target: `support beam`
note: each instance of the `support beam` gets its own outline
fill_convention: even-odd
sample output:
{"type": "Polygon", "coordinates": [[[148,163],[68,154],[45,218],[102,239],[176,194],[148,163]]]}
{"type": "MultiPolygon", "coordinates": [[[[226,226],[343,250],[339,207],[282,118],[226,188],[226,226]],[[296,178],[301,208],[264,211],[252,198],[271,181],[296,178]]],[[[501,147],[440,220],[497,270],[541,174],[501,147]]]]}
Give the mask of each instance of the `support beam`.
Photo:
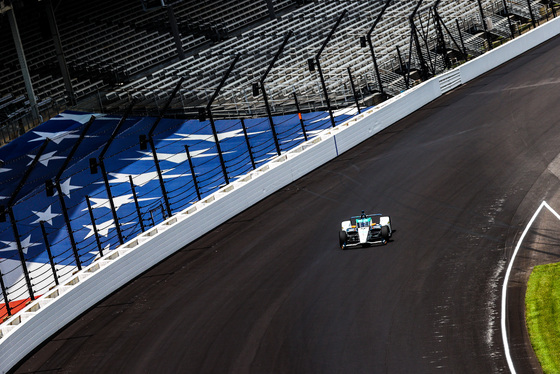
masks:
{"type": "Polygon", "coordinates": [[[168,4],[166,7],[167,12],[171,30],[178,56],[182,60],[186,57],[183,49],[181,38],[179,32],[175,15],[174,10],[172,5],[168,4]]]}
{"type": "Polygon", "coordinates": [[[10,23],[12,34],[18,57],[19,62],[30,106],[32,115],[35,119],[40,120],[41,118],[38,109],[36,96],[35,96],[31,79],[21,39],[18,28],[15,14],[12,6],[9,6],[2,9],[6,11],[10,23]]]}
{"type": "Polygon", "coordinates": [[[76,99],[75,94],[73,89],[69,72],[64,54],[59,32],[51,0],[45,0],[45,7],[52,37],[55,48],[60,69],[69,103],[71,106],[76,105],[76,99]]]}
{"type": "Polygon", "coordinates": [[[270,20],[274,20],[276,19],[276,15],[272,1],[273,0],[266,0],[268,10],[269,14],[270,20]]]}

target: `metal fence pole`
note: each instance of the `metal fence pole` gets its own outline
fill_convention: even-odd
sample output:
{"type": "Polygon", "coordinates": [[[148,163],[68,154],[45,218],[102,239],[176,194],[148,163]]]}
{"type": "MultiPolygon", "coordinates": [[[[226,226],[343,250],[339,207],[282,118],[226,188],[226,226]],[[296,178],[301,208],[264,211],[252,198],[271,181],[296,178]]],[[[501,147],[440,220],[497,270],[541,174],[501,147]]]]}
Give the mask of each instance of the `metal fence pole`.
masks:
{"type": "Polygon", "coordinates": [[[451,67],[451,62],[447,53],[447,47],[446,45],[442,27],[443,19],[442,21],[440,17],[437,8],[441,0],[436,0],[436,1],[432,8],[433,10],[436,26],[437,32],[437,36],[442,49],[443,49],[444,61],[445,67],[450,70],[451,67]]]}
{"type": "Polygon", "coordinates": [[[49,259],[50,264],[53,274],[56,285],[60,284],[59,283],[55,265],[54,258],[52,254],[50,245],[44,223],[41,219],[40,224],[40,225],[44,241],[49,259]]]}
{"type": "Polygon", "coordinates": [[[240,120],[242,127],[245,139],[251,162],[251,163],[253,170],[256,169],[256,166],[250,143],[248,134],[246,126],[242,117],[240,120]]]}
{"type": "Polygon", "coordinates": [[[3,275],[1,271],[0,272],[0,285],[2,292],[3,297],[5,302],[6,309],[8,316],[11,316],[12,315],[11,310],[11,306],[10,308],[9,301],[7,291],[3,278],[3,275]]]}
{"type": "Polygon", "coordinates": [[[270,124],[271,130],[273,137],[277,153],[279,155],[281,154],[281,150],[273,121],[272,115],[264,82],[267,76],[280,56],[293,32],[290,30],[285,36],[282,43],[270,63],[267,69],[261,78],[260,83],[260,87],[263,94],[263,98],[265,105],[270,124]]]}
{"type": "Polygon", "coordinates": [[[514,30],[509,13],[509,11],[507,5],[506,0],[502,0],[506,17],[507,17],[509,29],[511,34],[511,38],[514,39],[515,37],[514,30]]]}
{"type": "Polygon", "coordinates": [[[530,15],[533,28],[536,28],[536,22],[531,5],[531,4],[530,0],[527,0],[527,4],[530,15]]]}
{"type": "Polygon", "coordinates": [[[224,177],[225,183],[229,185],[229,178],[227,174],[227,171],[220,144],[211,109],[212,104],[219,93],[240,57],[239,53],[234,59],[227,70],[217,88],[214,92],[208,103],[206,107],[206,111],[208,115],[210,122],[216,146],[224,177]]]}
{"type": "Polygon", "coordinates": [[[63,192],[61,188],[59,180],[55,180],[55,185],[59,198],[59,200],[63,216],[68,233],[76,263],[78,270],[82,270],[81,261],[80,261],[76,243],[73,233],[70,220],[64,198],[63,192]]]}
{"type": "Polygon", "coordinates": [[[131,187],[135,204],[135,206],[137,213],[142,232],[145,232],[145,228],[140,208],[139,203],[136,192],[134,183],[131,175],[129,175],[129,180],[131,187]]]}
{"type": "Polygon", "coordinates": [[[10,218],[11,224],[19,255],[21,264],[31,300],[35,299],[30,277],[26,263],[24,249],[22,245],[13,209],[15,203],[18,195],[24,186],[32,171],[35,167],[51,139],[47,138],[40,147],[29,167],[27,167],[21,179],[9,198],[6,209],[10,218]]]}
{"type": "Polygon", "coordinates": [[[89,196],[86,195],[85,197],[90,217],[92,224],[92,226],[94,233],[99,252],[101,257],[103,257],[103,252],[100,239],[98,232],[97,227],[94,216],[90,201],[89,196]]]}
{"type": "Polygon", "coordinates": [[[114,202],[114,198],[111,190],[110,183],[108,179],[108,175],[105,166],[104,159],[100,157],[99,164],[103,180],[108,198],[111,211],[113,219],[117,233],[118,239],[120,244],[123,244],[124,242],[116,208],[114,202]]]}
{"type": "Polygon", "coordinates": [[[391,0],[387,0],[384,6],[378,15],[372,26],[366,35],[366,39],[369,46],[370,52],[372,56],[376,77],[382,98],[385,101],[385,95],[383,86],[376,57],[375,54],[373,44],[371,37],[374,30],[377,25],[380,21],[383,15],[390,4],[391,0]]]}
{"type": "Polygon", "coordinates": [[[326,103],[332,123],[332,127],[335,127],[336,125],[333,114],[327,89],[322,70],[320,63],[320,57],[327,44],[340,24],[343,18],[346,14],[348,10],[343,10],[343,11],[337,20],[327,37],[324,41],[321,47],[315,57],[315,62],[317,66],[323,91],[325,98],[326,103]]]}
{"type": "Polygon", "coordinates": [[[201,195],[196,177],[196,173],[195,172],[194,167],[190,153],[189,148],[187,144],[184,145],[184,146],[187,156],[193,182],[197,196],[197,197],[200,202],[201,198],[201,195]]]}
{"type": "Polygon", "coordinates": [[[481,0],[477,0],[482,24],[486,40],[487,40],[489,50],[490,49],[492,49],[492,43],[487,27],[485,19],[484,12],[482,7],[481,0]]]}
{"type": "Polygon", "coordinates": [[[299,103],[296,92],[293,93],[295,103],[299,118],[302,131],[305,141],[309,140],[308,139],[303,119],[301,112],[299,103]]]}
{"type": "Polygon", "coordinates": [[[462,34],[461,28],[460,28],[458,20],[456,18],[456,25],[458,32],[461,45],[463,50],[463,54],[465,55],[465,60],[468,61],[468,54],[465,46],[464,41],[462,34]]]}
{"type": "Polygon", "coordinates": [[[13,211],[12,206],[8,206],[8,212],[10,219],[12,228],[16,242],[19,256],[28,290],[31,300],[35,300],[34,292],[33,290],[31,281],[27,266],[24,252],[18,230],[17,225],[13,211]]]}
{"type": "Polygon", "coordinates": [[[359,113],[361,113],[361,109],[360,108],[358,95],[355,88],[354,82],[352,76],[350,67],[347,67],[347,69],[351,86],[352,91],[355,102],[358,112],[359,113]]]}
{"type": "Polygon", "coordinates": [[[156,128],[161,120],[163,116],[167,111],[173,99],[176,95],[180,88],[185,78],[181,77],[179,80],[172,93],[169,97],[164,107],[159,116],[151,127],[148,134],[148,139],[152,153],[160,186],[164,200],[168,216],[172,216],[172,212],[164,182],[161,169],[159,164],[159,160],[157,155],[157,151],[153,139],[153,135],[156,128]]]}

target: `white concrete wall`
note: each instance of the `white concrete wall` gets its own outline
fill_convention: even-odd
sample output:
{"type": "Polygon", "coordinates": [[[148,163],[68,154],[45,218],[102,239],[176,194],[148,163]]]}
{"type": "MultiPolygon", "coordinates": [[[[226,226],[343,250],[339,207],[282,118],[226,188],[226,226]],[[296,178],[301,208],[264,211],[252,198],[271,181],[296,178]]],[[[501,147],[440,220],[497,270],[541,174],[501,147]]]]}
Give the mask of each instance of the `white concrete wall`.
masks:
{"type": "Polygon", "coordinates": [[[80,272],[66,284],[57,287],[0,326],[0,372],[6,372],[41,343],[82,313],[125,284],[173,253],[264,198],[353,147],[440,96],[445,92],[492,69],[556,35],[560,30],[560,17],[522,36],[451,71],[434,78],[393,98],[333,129],[326,130],[316,138],[279,157],[186,210],[179,213],[108,254],[80,272]]]}

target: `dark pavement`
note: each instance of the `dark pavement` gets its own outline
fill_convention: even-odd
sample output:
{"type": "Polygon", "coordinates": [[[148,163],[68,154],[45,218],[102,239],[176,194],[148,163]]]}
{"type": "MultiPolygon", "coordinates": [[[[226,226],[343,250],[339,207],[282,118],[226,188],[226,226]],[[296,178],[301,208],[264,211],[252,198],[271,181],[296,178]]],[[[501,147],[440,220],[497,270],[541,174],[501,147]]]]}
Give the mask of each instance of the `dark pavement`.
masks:
{"type": "MultiPolygon", "coordinates": [[[[18,368],[17,372],[49,372],[290,373],[508,373],[500,330],[500,296],[507,261],[524,227],[543,199],[550,199],[558,195],[560,182],[549,166],[559,153],[560,39],[556,38],[502,67],[446,95],[241,214],[139,277],[86,313],[47,342],[18,368]],[[339,222],[363,210],[391,215],[396,232],[389,245],[343,251],[337,248],[339,222]]],[[[514,360],[518,373],[532,372],[535,363],[525,339],[524,325],[512,315],[509,328],[515,342],[514,360]]],[[[519,297],[511,297],[508,309],[513,314],[524,311],[519,297]]],[[[520,278],[530,262],[519,260],[515,268],[520,278]]],[[[558,233],[553,226],[544,226],[553,241],[558,233]]],[[[560,207],[560,201],[549,200],[550,205],[560,207]]]]}

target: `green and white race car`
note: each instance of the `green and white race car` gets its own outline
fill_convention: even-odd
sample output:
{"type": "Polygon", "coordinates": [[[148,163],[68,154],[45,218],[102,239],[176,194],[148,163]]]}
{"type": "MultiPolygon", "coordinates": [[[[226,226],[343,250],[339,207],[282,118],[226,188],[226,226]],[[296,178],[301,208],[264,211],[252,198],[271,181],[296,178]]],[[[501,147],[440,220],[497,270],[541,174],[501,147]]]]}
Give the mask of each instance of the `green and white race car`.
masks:
{"type": "Polygon", "coordinates": [[[339,234],[339,243],[342,250],[352,246],[360,246],[365,247],[374,244],[387,244],[388,240],[392,237],[393,231],[390,217],[379,214],[366,214],[363,210],[361,215],[352,217],[348,220],[341,223],[341,230],[339,234]]]}

